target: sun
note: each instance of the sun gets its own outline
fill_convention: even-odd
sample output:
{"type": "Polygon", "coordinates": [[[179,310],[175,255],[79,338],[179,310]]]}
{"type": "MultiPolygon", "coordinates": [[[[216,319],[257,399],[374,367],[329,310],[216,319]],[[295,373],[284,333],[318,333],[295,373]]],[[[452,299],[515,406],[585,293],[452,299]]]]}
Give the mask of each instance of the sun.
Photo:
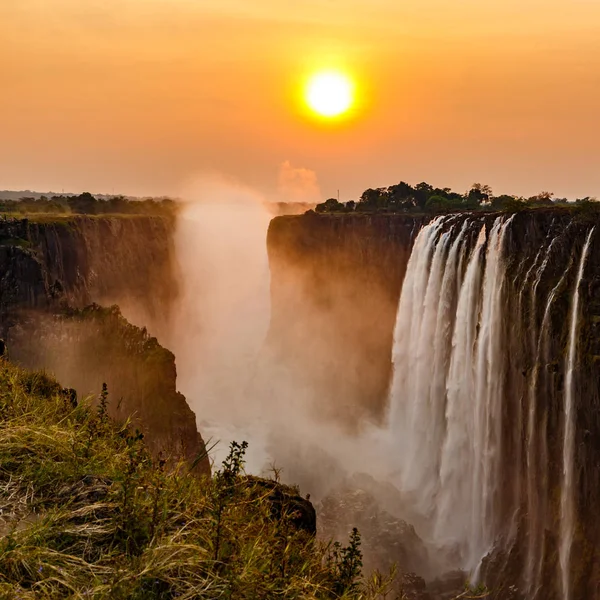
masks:
{"type": "Polygon", "coordinates": [[[308,105],[314,112],[323,117],[330,118],[341,116],[349,110],[353,103],[354,99],[354,87],[351,80],[343,74],[338,72],[322,72],[312,76],[308,81],[305,92],[305,98],[308,105]]]}

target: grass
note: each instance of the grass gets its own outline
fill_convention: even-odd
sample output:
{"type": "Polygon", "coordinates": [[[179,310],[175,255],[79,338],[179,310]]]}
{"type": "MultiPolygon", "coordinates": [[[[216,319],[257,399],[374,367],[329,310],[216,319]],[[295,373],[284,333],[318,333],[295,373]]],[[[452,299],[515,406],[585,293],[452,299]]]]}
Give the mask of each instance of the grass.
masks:
{"type": "Polygon", "coordinates": [[[198,477],[182,464],[168,471],[165,460],[152,461],[141,435],[111,421],[103,408],[95,408],[85,401],[74,407],[69,394],[43,373],[30,373],[0,359],[0,598],[28,600],[42,598],[162,600],[174,599],[351,598],[362,599],[379,598],[392,585],[389,579],[376,574],[370,581],[360,579],[360,538],[353,534],[349,548],[320,544],[314,536],[296,525],[297,503],[285,501],[295,490],[244,476],[243,469],[244,444],[232,444],[229,457],[212,477],[198,477]],[[280,491],[276,505],[273,501],[273,485],[280,491]]]}

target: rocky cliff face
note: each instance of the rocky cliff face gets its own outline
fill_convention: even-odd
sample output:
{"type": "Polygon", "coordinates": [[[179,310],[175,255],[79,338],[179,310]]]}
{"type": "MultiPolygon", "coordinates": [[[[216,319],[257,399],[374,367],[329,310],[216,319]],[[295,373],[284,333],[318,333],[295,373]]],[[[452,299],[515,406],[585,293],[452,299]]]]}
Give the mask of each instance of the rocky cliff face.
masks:
{"type": "Polygon", "coordinates": [[[392,216],[318,215],[308,213],[300,216],[282,216],[271,220],[267,241],[271,273],[271,290],[272,298],[270,343],[287,366],[302,375],[302,380],[313,386],[314,396],[320,398],[319,410],[332,417],[344,416],[351,427],[361,418],[382,419],[391,370],[391,351],[394,325],[401,286],[413,241],[422,224],[428,220],[400,215],[392,216]]]}
{"type": "Polygon", "coordinates": [[[169,218],[142,216],[72,216],[66,217],[56,216],[34,220],[5,218],[0,221],[0,331],[5,332],[15,318],[15,313],[29,308],[38,309],[55,308],[62,304],[80,308],[94,302],[105,304],[118,304],[124,312],[137,323],[150,327],[154,334],[161,336],[178,291],[175,274],[174,251],[172,235],[174,224],[169,218]]]}
{"type": "Polygon", "coordinates": [[[195,469],[198,474],[209,474],[210,470],[204,443],[196,428],[195,417],[184,396],[177,391],[175,357],[144,330],[130,324],[121,314],[118,307],[103,308],[98,305],[91,305],[83,309],[71,309],[59,314],[35,313],[11,327],[7,341],[11,360],[27,368],[43,368],[54,374],[63,386],[76,390],[79,400],[90,398],[96,405],[103,388],[103,384],[107,384],[107,412],[115,421],[124,422],[128,419],[145,434],[147,446],[153,454],[171,462],[183,459],[192,465],[200,455],[195,469]]]}
{"type": "MultiPolygon", "coordinates": [[[[109,384],[109,414],[123,420],[131,416],[145,433],[149,446],[154,452],[193,460],[204,452],[204,443],[196,428],[195,416],[182,395],[176,391],[175,357],[147,333],[147,329],[160,337],[166,334],[172,305],[177,295],[173,239],[174,223],[168,218],[146,216],[54,217],[32,221],[25,219],[0,219],[0,333],[8,341],[11,358],[30,368],[52,370],[64,385],[75,388],[80,396],[99,395],[103,383],[109,384]],[[104,309],[97,305],[83,309],[92,302],[118,305],[131,321],[144,326],[142,330],[127,322],[118,308],[104,309]]],[[[209,462],[206,456],[198,465],[199,472],[209,472],[209,462]]]]}
{"type": "MultiPolygon", "coordinates": [[[[597,364],[600,353],[600,232],[594,213],[550,208],[507,215],[468,215],[446,218],[429,239],[430,259],[420,265],[435,291],[435,278],[449,273],[449,250],[455,242],[461,258],[455,262],[457,285],[464,285],[468,263],[472,263],[473,291],[483,304],[473,304],[476,340],[489,332],[487,319],[493,315],[494,355],[477,350],[484,340],[474,342],[474,354],[482,358],[472,371],[490,390],[486,401],[500,393],[499,411],[489,413],[486,448],[474,451],[488,470],[483,495],[487,517],[484,524],[494,548],[484,559],[478,572],[498,598],[597,600],[600,596],[600,531],[594,508],[600,500],[600,487],[597,471],[600,461],[600,383],[597,364]],[[439,254],[438,275],[430,274],[434,252],[439,254]],[[501,262],[497,273],[485,265],[499,255],[501,262]],[[495,224],[504,226],[504,235],[492,235],[495,224]],[[498,287],[490,291],[491,276],[497,277],[498,287]]],[[[384,422],[388,408],[393,336],[403,279],[415,239],[426,219],[397,215],[306,215],[273,219],[268,238],[272,277],[273,318],[270,340],[280,351],[282,359],[304,374],[329,408],[351,403],[362,408],[343,411],[351,424],[357,426],[365,416],[384,422]]],[[[447,378],[453,353],[452,336],[442,333],[448,356],[442,360],[426,346],[433,341],[433,329],[396,340],[394,353],[417,356],[419,375],[400,360],[406,382],[428,372],[427,361],[438,361],[447,378]]],[[[430,307],[428,316],[457,313],[458,287],[449,306],[430,307]]],[[[426,402],[439,401],[442,420],[449,400],[443,389],[426,402]]],[[[432,474],[431,487],[438,495],[449,474],[432,474]]],[[[445,462],[446,442],[432,451],[433,461],[445,462]]],[[[427,513],[433,521],[437,518],[439,496],[433,496],[427,513]]],[[[461,433],[465,444],[476,444],[466,422],[461,433]]],[[[422,453],[436,444],[425,431],[422,453]]],[[[471,412],[478,411],[479,391],[473,391],[471,412]]],[[[418,397],[393,398],[396,403],[418,403],[418,397]]],[[[407,386],[418,394],[423,382],[407,386]]],[[[443,419],[440,440],[450,425],[443,419]]],[[[464,473],[463,480],[472,483],[472,473],[464,473]]],[[[455,520],[460,517],[462,507],[456,506],[455,520]]]]}

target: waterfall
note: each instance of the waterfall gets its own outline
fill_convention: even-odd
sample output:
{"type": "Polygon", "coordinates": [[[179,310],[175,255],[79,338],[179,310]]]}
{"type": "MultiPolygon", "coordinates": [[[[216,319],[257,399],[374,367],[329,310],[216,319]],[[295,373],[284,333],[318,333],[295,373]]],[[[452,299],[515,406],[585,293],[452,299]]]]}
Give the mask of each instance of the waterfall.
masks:
{"type": "Polygon", "coordinates": [[[572,600],[571,555],[576,523],[576,470],[575,457],[578,349],[581,305],[580,291],[594,230],[589,230],[579,259],[565,260],[565,247],[575,231],[550,227],[534,253],[517,256],[513,239],[506,236],[515,218],[499,217],[493,220],[453,216],[438,218],[423,227],[415,239],[399,301],[393,348],[393,377],[390,392],[389,430],[397,448],[397,481],[412,509],[424,518],[425,535],[434,546],[451,550],[455,566],[469,570],[476,581],[484,557],[496,549],[506,553],[518,549],[511,560],[522,560],[521,583],[532,600],[557,585],[564,600],[572,600]],[[560,377],[559,359],[564,361],[564,416],[562,424],[562,446],[555,450],[548,442],[548,428],[553,426],[551,407],[560,400],[554,377],[560,377]],[[544,567],[554,546],[546,538],[556,513],[560,515],[556,578],[546,578],[544,567]],[[557,319],[557,313],[571,296],[568,319],[557,319]],[[567,337],[567,352],[563,360],[559,342],[563,334],[567,337]],[[560,481],[560,497],[553,496],[555,475],[560,481]],[[553,470],[556,456],[562,471],[553,470]]]}
{"type": "Polygon", "coordinates": [[[473,245],[467,220],[459,227],[454,217],[437,219],[423,228],[417,236],[409,262],[399,304],[393,354],[394,372],[390,401],[390,428],[399,445],[399,475],[401,488],[409,494],[418,510],[433,520],[432,535],[435,543],[455,546],[461,557],[460,565],[473,570],[493,543],[497,496],[501,435],[502,386],[504,367],[502,308],[505,273],[503,257],[504,237],[512,219],[497,218],[489,232],[483,225],[473,245]],[[464,278],[461,268],[466,260],[464,278]]]}
{"type": "MultiPolygon", "coordinates": [[[[526,464],[527,470],[527,512],[529,520],[529,529],[525,578],[530,598],[534,598],[540,588],[545,541],[544,534],[544,522],[546,511],[547,481],[547,452],[545,432],[547,416],[546,408],[542,417],[543,428],[539,426],[538,402],[538,387],[540,364],[548,362],[548,346],[550,335],[550,316],[556,298],[565,283],[572,264],[571,262],[548,296],[543,315],[539,335],[536,343],[535,360],[528,386],[527,395],[528,400],[526,464]]],[[[549,246],[547,257],[542,265],[537,282],[541,281],[541,273],[547,266],[551,248],[549,246]]]]}
{"type": "Polygon", "coordinates": [[[564,600],[570,600],[571,596],[570,562],[575,523],[574,506],[575,500],[574,483],[575,417],[575,404],[574,374],[577,356],[577,335],[579,316],[579,290],[594,228],[588,233],[582,252],[574,286],[569,323],[568,349],[566,363],[564,414],[563,471],[563,477],[560,502],[561,514],[559,557],[562,591],[564,600]]]}

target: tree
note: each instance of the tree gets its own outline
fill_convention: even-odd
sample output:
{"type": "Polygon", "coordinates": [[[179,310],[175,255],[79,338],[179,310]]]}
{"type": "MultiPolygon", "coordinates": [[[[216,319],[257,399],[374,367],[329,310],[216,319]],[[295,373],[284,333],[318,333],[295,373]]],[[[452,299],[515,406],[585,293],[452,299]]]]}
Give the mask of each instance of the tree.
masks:
{"type": "Polygon", "coordinates": [[[474,183],[469,191],[467,195],[467,205],[475,207],[485,203],[488,203],[492,194],[492,190],[490,186],[483,184],[478,183],[474,183]]]}
{"type": "Polygon", "coordinates": [[[315,207],[315,211],[319,213],[340,212],[343,208],[343,204],[339,203],[337,199],[333,198],[329,198],[324,202],[319,204],[315,207]]]}
{"type": "Polygon", "coordinates": [[[443,210],[447,209],[452,208],[452,202],[445,197],[440,195],[433,195],[428,198],[426,203],[426,207],[435,210],[443,210]]]}
{"type": "Polygon", "coordinates": [[[373,209],[384,208],[387,206],[388,199],[387,192],[387,188],[378,188],[374,189],[370,188],[363,192],[358,203],[373,209]]]}
{"type": "Polygon", "coordinates": [[[490,207],[494,209],[500,210],[504,210],[508,206],[513,204],[518,200],[513,196],[504,194],[499,196],[491,198],[490,203],[490,207]]]}
{"type": "Polygon", "coordinates": [[[68,203],[73,213],[74,212],[84,214],[97,214],[98,202],[92,194],[88,192],[84,192],[78,196],[75,196],[68,199],[68,203]]]}
{"type": "Polygon", "coordinates": [[[542,206],[549,205],[553,204],[552,198],[554,195],[552,192],[543,191],[536,195],[529,198],[528,201],[530,204],[542,206]]]}
{"type": "Polygon", "coordinates": [[[425,182],[421,182],[415,186],[414,190],[415,200],[415,204],[420,208],[425,208],[427,201],[434,191],[433,187],[425,182]]]}

